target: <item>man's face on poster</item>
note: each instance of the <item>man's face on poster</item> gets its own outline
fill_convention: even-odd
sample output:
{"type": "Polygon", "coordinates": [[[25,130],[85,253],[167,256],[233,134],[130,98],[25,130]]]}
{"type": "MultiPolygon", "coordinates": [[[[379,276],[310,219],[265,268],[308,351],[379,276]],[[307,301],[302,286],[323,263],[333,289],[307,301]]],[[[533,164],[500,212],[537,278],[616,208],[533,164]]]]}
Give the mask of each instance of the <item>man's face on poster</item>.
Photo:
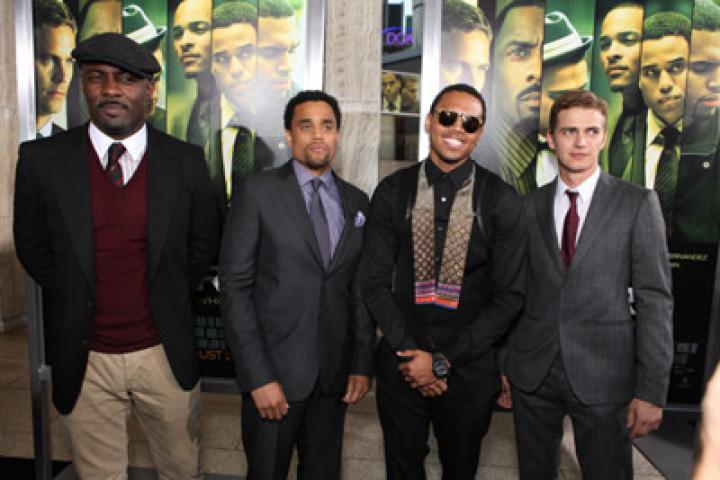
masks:
{"type": "Polygon", "coordinates": [[[35,42],[36,105],[36,113],[38,117],[55,114],[61,110],[73,72],[73,61],[71,53],[75,46],[75,33],[69,25],[63,25],[54,27],[46,25],[36,31],[35,42]]]}
{"type": "Polygon", "coordinates": [[[184,0],[178,6],[175,13],[172,31],[174,49],[183,68],[187,78],[194,78],[199,74],[210,69],[211,59],[211,22],[212,0],[184,0]]]}
{"type": "Polygon", "coordinates": [[[580,90],[587,88],[588,78],[588,71],[587,64],[583,56],[575,62],[544,66],[543,71],[543,80],[539,131],[544,133],[549,129],[549,123],[550,111],[555,100],[561,95],[569,91],[580,90]]]}
{"type": "Polygon", "coordinates": [[[642,6],[624,5],[610,10],[602,22],[601,33],[599,40],[601,62],[608,79],[611,90],[617,92],[637,88],[638,78],[640,67],[640,57],[643,17],[643,10],[642,6]]]}
{"type": "Polygon", "coordinates": [[[440,72],[442,85],[448,85],[458,83],[467,83],[479,90],[483,89],[490,64],[490,40],[485,32],[477,30],[467,32],[459,29],[452,29],[447,32],[443,32],[441,42],[442,48],[440,72]]]}
{"type": "Polygon", "coordinates": [[[82,41],[96,34],[108,32],[122,33],[122,2],[118,0],[100,0],[91,4],[87,11],[86,16],[80,29],[79,40],[82,41]]]}
{"type": "Polygon", "coordinates": [[[720,31],[692,30],[688,73],[687,77],[686,106],[685,110],[689,116],[689,120],[696,119],[706,119],[714,115],[720,105],[720,31]]]}
{"type": "Polygon", "coordinates": [[[400,92],[402,84],[396,74],[391,72],[383,72],[382,75],[382,92],[383,98],[390,102],[394,102],[400,92]]]}
{"type": "Polygon", "coordinates": [[[291,78],[295,63],[295,51],[299,44],[296,22],[294,17],[275,18],[271,17],[259,17],[258,22],[257,55],[257,63],[258,85],[269,86],[275,94],[288,95],[291,90],[291,78]]]}
{"type": "Polygon", "coordinates": [[[655,39],[648,39],[643,41],[642,46],[641,67],[639,85],[646,105],[667,125],[673,125],[683,115],[686,81],[686,72],[688,53],[688,41],[682,36],[670,35],[655,39]]]}
{"type": "Polygon", "coordinates": [[[523,6],[510,9],[498,32],[495,61],[497,76],[498,98],[502,99],[499,103],[507,120],[513,124],[536,121],[539,115],[542,71],[542,49],[544,18],[543,8],[539,6],[523,6]]]}
{"type": "Polygon", "coordinates": [[[234,23],[226,27],[220,27],[212,29],[212,72],[221,91],[236,108],[236,111],[243,110],[250,110],[251,106],[255,72],[256,59],[255,55],[256,33],[254,26],[247,23],[234,23]]]}
{"type": "Polygon", "coordinates": [[[404,82],[400,92],[401,96],[401,100],[403,105],[411,105],[418,102],[418,81],[414,78],[407,78],[404,82]]]}

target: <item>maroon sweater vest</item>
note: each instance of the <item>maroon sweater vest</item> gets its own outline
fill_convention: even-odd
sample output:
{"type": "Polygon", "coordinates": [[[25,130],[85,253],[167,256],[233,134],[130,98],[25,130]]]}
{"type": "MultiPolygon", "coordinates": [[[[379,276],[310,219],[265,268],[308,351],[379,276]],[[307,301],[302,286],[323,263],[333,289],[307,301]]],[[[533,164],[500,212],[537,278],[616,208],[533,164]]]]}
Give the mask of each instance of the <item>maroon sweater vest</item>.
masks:
{"type": "Polygon", "coordinates": [[[156,325],[152,318],[148,298],[147,180],[147,154],[143,159],[129,182],[122,189],[113,185],[103,169],[90,141],[88,159],[93,227],[94,290],[95,295],[91,350],[107,353],[125,353],[140,350],[160,343],[156,325]]]}

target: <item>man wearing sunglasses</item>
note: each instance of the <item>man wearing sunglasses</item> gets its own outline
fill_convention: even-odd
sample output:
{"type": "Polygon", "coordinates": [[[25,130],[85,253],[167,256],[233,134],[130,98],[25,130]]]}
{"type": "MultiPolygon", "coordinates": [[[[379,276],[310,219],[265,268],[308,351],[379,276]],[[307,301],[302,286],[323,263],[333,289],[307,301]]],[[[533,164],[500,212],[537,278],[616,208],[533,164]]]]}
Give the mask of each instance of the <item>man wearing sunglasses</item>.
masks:
{"type": "Polygon", "coordinates": [[[486,118],[485,100],[476,89],[463,83],[447,86],[437,95],[424,122],[430,145],[430,154],[423,162],[390,175],[380,183],[373,197],[359,272],[363,298],[383,336],[376,353],[377,403],[384,436],[387,479],[425,479],[424,462],[429,450],[427,442],[430,423],[434,427],[444,478],[475,479],[482,439],[488,428],[495,394],[500,390],[494,347],[523,306],[523,265],[526,229],[519,196],[498,177],[477,164],[469,156],[482,135],[486,118]]]}

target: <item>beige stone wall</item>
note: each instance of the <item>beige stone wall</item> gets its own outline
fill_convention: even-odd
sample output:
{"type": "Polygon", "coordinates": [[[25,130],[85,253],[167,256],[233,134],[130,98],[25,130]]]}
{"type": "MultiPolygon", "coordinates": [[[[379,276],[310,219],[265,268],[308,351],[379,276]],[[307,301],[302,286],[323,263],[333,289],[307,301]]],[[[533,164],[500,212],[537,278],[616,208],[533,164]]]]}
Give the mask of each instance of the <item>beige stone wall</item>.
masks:
{"type": "Polygon", "coordinates": [[[324,80],[325,90],[338,98],[343,112],[343,121],[340,153],[335,166],[338,173],[344,178],[369,193],[374,189],[378,178],[378,151],[380,132],[380,92],[382,1],[328,0],[326,6],[325,65],[324,80]]]}
{"type": "Polygon", "coordinates": [[[0,332],[25,312],[25,275],[16,258],[12,237],[12,222],[13,190],[18,142],[17,102],[15,52],[15,36],[13,2],[8,0],[0,2],[0,332]]]}

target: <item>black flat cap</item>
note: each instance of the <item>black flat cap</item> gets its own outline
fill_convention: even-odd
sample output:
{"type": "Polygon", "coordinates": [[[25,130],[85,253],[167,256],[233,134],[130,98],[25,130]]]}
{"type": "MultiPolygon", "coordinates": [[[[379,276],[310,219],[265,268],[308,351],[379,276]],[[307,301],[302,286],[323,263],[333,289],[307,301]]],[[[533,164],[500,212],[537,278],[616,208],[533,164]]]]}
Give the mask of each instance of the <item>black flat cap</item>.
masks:
{"type": "Polygon", "coordinates": [[[150,78],[161,71],[161,67],[150,51],[123,34],[109,32],[95,35],[79,43],[71,54],[79,64],[86,63],[101,63],[108,64],[142,77],[150,78]]]}

